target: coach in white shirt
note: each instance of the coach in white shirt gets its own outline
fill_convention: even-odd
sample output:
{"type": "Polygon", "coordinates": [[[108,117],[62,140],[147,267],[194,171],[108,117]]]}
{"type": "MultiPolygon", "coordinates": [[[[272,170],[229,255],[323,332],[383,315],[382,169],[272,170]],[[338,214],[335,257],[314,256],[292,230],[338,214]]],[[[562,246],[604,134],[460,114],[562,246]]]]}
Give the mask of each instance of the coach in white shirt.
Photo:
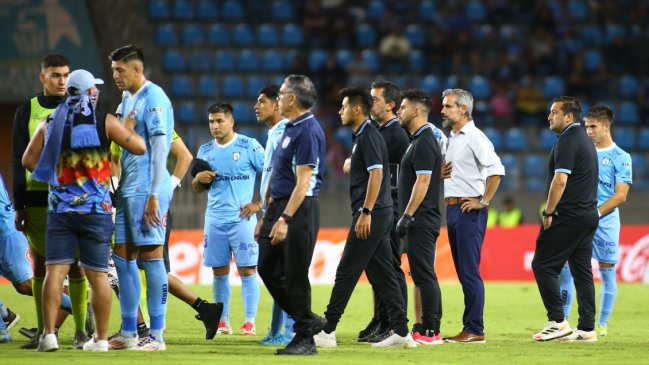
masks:
{"type": "Polygon", "coordinates": [[[443,119],[443,126],[451,128],[448,145],[445,157],[446,161],[442,167],[442,177],[444,181],[444,195],[447,205],[447,224],[449,240],[457,275],[462,285],[465,301],[465,309],[463,317],[463,329],[458,335],[444,339],[448,342],[468,343],[485,342],[483,318],[484,298],[484,287],[480,272],[480,260],[488,213],[488,207],[498,187],[505,170],[491,142],[481,130],[476,127],[472,117],[473,97],[468,91],[460,89],[448,89],[443,92],[443,107],[441,112],[443,119]]]}

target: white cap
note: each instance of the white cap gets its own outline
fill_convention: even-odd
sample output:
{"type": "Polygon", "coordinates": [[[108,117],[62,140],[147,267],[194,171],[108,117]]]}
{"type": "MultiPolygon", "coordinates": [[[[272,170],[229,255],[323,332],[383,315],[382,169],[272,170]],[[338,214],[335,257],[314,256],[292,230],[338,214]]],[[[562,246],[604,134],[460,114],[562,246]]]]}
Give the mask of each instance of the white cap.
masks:
{"type": "Polygon", "coordinates": [[[84,94],[91,88],[96,85],[104,84],[104,80],[96,78],[88,71],[81,69],[73,71],[69,74],[66,85],[66,89],[69,91],[70,88],[75,88],[78,95],[84,94]]]}

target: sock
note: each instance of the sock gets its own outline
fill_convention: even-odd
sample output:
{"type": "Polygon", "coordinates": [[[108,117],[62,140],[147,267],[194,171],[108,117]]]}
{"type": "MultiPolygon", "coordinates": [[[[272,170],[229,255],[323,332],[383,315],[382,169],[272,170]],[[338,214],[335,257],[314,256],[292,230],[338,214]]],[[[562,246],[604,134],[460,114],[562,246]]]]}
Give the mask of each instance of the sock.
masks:
{"type": "Polygon", "coordinates": [[[43,333],[44,327],[42,300],[42,291],[44,278],[36,277],[34,276],[32,280],[32,288],[33,296],[35,304],[37,320],[37,329],[38,333],[43,333]]]}
{"type": "Polygon", "coordinates": [[[600,268],[602,286],[600,296],[600,310],[598,323],[604,326],[606,326],[613,308],[617,293],[616,274],[615,267],[600,268]]]}
{"type": "Polygon", "coordinates": [[[69,289],[72,312],[75,325],[75,333],[81,332],[85,333],[85,325],[87,313],[88,297],[88,284],[86,278],[85,277],[78,279],[69,279],[69,289]]]}
{"type": "Polygon", "coordinates": [[[8,311],[7,307],[3,304],[2,300],[0,298],[0,316],[3,318],[8,316],[8,311]]]}
{"type": "Polygon", "coordinates": [[[242,296],[244,308],[244,314],[245,318],[244,323],[250,322],[254,324],[258,308],[260,294],[260,290],[259,285],[256,274],[241,277],[242,285],[242,296]]]}
{"type": "Polygon", "coordinates": [[[141,263],[145,271],[147,284],[147,300],[150,317],[150,333],[153,338],[160,342],[164,342],[163,334],[168,295],[168,280],[163,258],[155,258],[157,259],[142,260],[141,263]]]}
{"type": "Polygon", "coordinates": [[[121,331],[122,335],[129,338],[135,338],[137,335],[137,313],[140,294],[141,286],[138,268],[135,260],[129,261],[115,254],[112,255],[114,261],[120,284],[120,293],[119,297],[122,320],[121,331]]]}
{"type": "MultiPolygon", "coordinates": [[[[147,290],[147,281],[145,271],[139,268],[139,274],[141,285],[141,293],[139,301],[140,310],[142,313],[143,318],[151,317],[148,309],[147,290]]],[[[141,262],[140,265],[141,267],[141,262]]]]}
{"type": "Polygon", "coordinates": [[[294,319],[285,312],[283,312],[284,320],[284,336],[288,338],[293,338],[295,334],[294,331],[294,323],[295,323],[294,319]]]}
{"type": "Polygon", "coordinates": [[[570,313],[572,303],[574,295],[574,281],[568,265],[566,264],[563,268],[559,275],[560,287],[561,298],[563,303],[564,313],[565,318],[568,318],[570,313]]]}
{"type": "Polygon", "coordinates": [[[282,309],[276,301],[274,301],[272,311],[271,324],[269,332],[272,336],[279,334],[284,323],[284,313],[282,309]]]}
{"type": "Polygon", "coordinates": [[[69,296],[65,293],[64,294],[63,292],[62,297],[60,308],[71,314],[72,313],[71,300],[69,296]]]}
{"type": "Polygon", "coordinates": [[[229,309],[231,290],[229,282],[229,275],[221,275],[219,276],[214,276],[213,281],[213,295],[215,303],[222,302],[223,304],[223,311],[221,317],[221,321],[229,323],[229,309]]]}

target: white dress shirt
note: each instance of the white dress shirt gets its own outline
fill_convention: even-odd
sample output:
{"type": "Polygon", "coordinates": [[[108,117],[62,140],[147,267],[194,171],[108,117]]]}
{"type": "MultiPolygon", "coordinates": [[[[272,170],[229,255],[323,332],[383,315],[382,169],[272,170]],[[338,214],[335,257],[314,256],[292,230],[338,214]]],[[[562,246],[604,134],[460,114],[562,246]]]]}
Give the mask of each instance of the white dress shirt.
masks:
{"type": "Polygon", "coordinates": [[[458,132],[450,132],[445,159],[446,162],[451,162],[452,166],[451,178],[444,179],[444,198],[459,197],[473,197],[482,196],[485,191],[487,177],[495,175],[505,176],[505,169],[495,151],[492,143],[482,131],[476,127],[474,121],[470,121],[458,132]]]}

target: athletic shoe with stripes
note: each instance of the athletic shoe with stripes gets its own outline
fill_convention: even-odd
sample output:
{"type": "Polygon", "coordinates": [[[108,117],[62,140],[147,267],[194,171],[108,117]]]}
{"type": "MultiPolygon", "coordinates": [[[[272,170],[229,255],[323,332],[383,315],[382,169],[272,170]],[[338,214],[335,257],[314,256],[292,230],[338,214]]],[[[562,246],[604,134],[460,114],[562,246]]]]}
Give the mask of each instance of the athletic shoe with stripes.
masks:
{"type": "Polygon", "coordinates": [[[153,336],[149,335],[138,343],[136,350],[143,351],[165,351],[166,349],[166,344],[163,342],[156,340],[153,336]]]}
{"type": "Polygon", "coordinates": [[[256,328],[254,323],[250,322],[245,322],[240,328],[240,332],[241,332],[243,336],[256,336],[256,328]]]}
{"type": "Polygon", "coordinates": [[[416,332],[412,333],[412,336],[413,340],[419,344],[426,345],[439,345],[444,343],[443,339],[440,333],[435,334],[430,331],[429,336],[416,332]]]}
{"type": "Polygon", "coordinates": [[[532,336],[534,340],[539,341],[548,341],[560,338],[569,335],[573,332],[567,320],[565,318],[562,322],[548,321],[545,326],[540,332],[536,333],[532,336]]]}
{"type": "Polygon", "coordinates": [[[229,327],[228,323],[227,323],[223,321],[219,321],[219,323],[217,333],[220,334],[228,334],[228,335],[233,333],[233,331],[231,327],[229,327]]]}
{"type": "Polygon", "coordinates": [[[569,335],[558,339],[558,341],[563,342],[597,342],[597,335],[595,331],[584,331],[577,329],[569,335]]]}
{"type": "Polygon", "coordinates": [[[109,348],[113,350],[120,350],[124,349],[129,350],[133,350],[137,348],[138,344],[138,337],[133,338],[129,338],[124,336],[120,334],[112,335],[109,339],[109,348]]]}

